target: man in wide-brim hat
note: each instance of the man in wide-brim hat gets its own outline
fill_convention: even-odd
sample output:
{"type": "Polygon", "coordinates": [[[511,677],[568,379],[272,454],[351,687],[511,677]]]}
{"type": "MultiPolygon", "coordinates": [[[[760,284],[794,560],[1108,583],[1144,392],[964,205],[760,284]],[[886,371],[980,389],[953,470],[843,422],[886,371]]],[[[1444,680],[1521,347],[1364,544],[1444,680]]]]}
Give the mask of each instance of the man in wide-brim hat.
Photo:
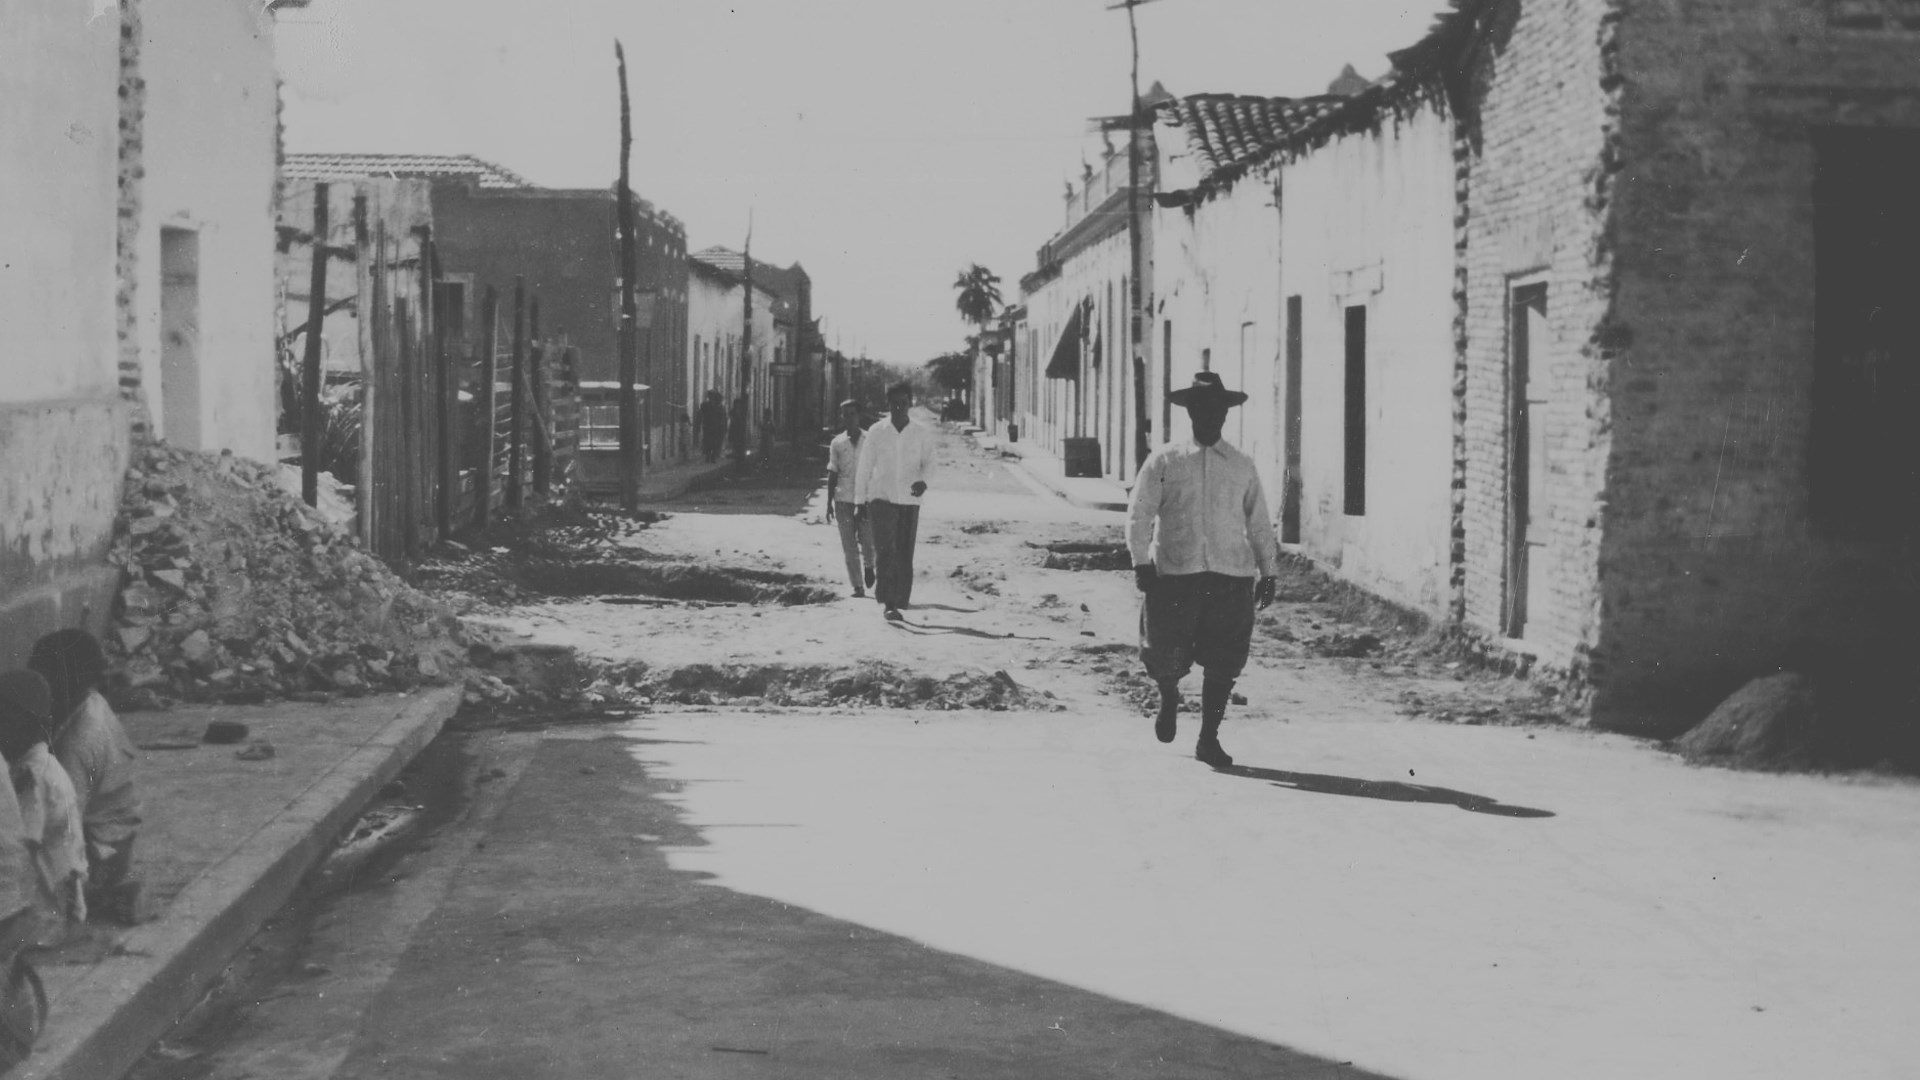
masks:
{"type": "Polygon", "coordinates": [[[1142,465],[1130,501],[1128,543],[1142,600],[1140,656],[1160,690],[1154,733],[1161,742],[1174,741],[1181,699],[1178,682],[1197,664],[1203,669],[1202,719],[1194,757],[1217,769],[1233,764],[1217,737],[1233,688],[1247,660],[1255,613],[1273,602],[1279,545],[1254,461],[1221,437],[1228,410],[1247,401],[1247,394],[1227,389],[1216,372],[1200,371],[1190,385],[1168,394],[1169,401],[1188,410],[1192,434],[1157,448],[1142,465]]]}

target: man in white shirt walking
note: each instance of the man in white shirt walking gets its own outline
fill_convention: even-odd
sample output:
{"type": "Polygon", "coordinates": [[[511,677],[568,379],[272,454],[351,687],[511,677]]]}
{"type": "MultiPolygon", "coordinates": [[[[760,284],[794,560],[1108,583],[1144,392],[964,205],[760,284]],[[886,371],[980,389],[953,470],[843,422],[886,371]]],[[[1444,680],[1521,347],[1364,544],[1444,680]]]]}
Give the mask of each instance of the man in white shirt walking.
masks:
{"type": "Polygon", "coordinates": [[[860,425],[859,409],[856,400],[848,399],[840,405],[843,430],[830,443],[825,520],[837,523],[853,596],[863,599],[866,587],[872,587],[876,580],[874,537],[872,522],[858,513],[854,498],[860,450],[865,441],[865,431],[860,425]]]}
{"type": "Polygon", "coordinates": [[[1144,461],[1131,496],[1128,541],[1138,588],[1142,592],[1141,653],[1144,666],[1159,687],[1160,701],[1154,732],[1161,742],[1173,742],[1181,699],[1178,684],[1196,662],[1203,668],[1202,721],[1194,757],[1217,769],[1233,763],[1217,738],[1233,686],[1247,661],[1255,612],[1273,602],[1279,548],[1259,477],[1251,459],[1220,437],[1229,409],[1247,401],[1247,394],[1226,389],[1216,372],[1201,371],[1190,386],[1169,394],[1170,402],[1187,408],[1193,437],[1162,445],[1144,461]]]}
{"type": "Polygon", "coordinates": [[[877,578],[874,594],[889,621],[902,621],[900,610],[910,602],[913,577],[913,557],[920,505],[934,461],[935,443],[932,430],[911,420],[912,388],[903,382],[891,386],[887,393],[890,414],[869,428],[859,458],[855,488],[856,513],[873,524],[877,578]]]}

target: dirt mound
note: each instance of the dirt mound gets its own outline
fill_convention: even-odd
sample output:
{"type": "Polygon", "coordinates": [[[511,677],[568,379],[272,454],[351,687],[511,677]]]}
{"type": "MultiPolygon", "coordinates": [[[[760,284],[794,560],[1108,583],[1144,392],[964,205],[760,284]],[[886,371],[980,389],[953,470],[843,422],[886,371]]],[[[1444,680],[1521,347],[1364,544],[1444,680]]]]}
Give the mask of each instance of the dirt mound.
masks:
{"type": "Polygon", "coordinates": [[[183,451],[156,444],[138,450],[125,480],[112,558],[124,577],[106,646],[111,663],[108,694],[118,708],[152,708],[174,701],[249,702],[299,695],[398,690],[463,674],[466,632],[442,606],[407,586],[350,534],[280,488],[274,468],[222,454],[183,451]]]}
{"type": "Polygon", "coordinates": [[[650,670],[642,663],[609,668],[587,691],[589,699],[638,700],[643,703],[688,705],[751,704],[779,706],[848,708],[858,706],[933,710],[1056,711],[1062,708],[1050,692],[1023,687],[1005,671],[957,673],[938,678],[882,663],[866,663],[848,667],[773,665],[694,665],[664,670],[650,670]]]}
{"type": "Polygon", "coordinates": [[[504,608],[551,598],[649,598],[696,603],[808,605],[838,599],[839,594],[802,575],[752,567],[729,567],[662,558],[645,550],[636,539],[663,514],[638,518],[563,508],[496,528],[466,544],[449,544],[415,570],[415,583],[456,603],[504,608]]]}
{"type": "Polygon", "coordinates": [[[1704,720],[1675,741],[1674,746],[1688,761],[1760,769],[1801,768],[1813,762],[1820,732],[1819,715],[1814,684],[1805,675],[1783,672],[1753,680],[1729,697],[1704,720]]]}

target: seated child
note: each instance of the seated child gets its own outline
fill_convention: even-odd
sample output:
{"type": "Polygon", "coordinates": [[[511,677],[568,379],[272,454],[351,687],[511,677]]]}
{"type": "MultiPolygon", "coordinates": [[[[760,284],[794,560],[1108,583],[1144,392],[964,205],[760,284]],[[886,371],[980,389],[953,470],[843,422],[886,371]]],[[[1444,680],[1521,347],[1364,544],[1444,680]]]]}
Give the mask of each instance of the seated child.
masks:
{"type": "Polygon", "coordinates": [[[72,782],[82,819],[87,859],[87,902],[95,917],[129,925],[138,921],[139,882],[131,874],[134,843],[141,820],[134,778],[136,752],[117,717],[97,688],[108,667],[98,640],[84,630],[66,629],[46,635],[34,644],[28,666],[49,683],[53,721],[50,748],[72,782]]]}
{"type": "Polygon", "coordinates": [[[11,782],[0,784],[0,1073],[6,1072],[30,1055],[46,1019],[47,1001],[43,985],[28,954],[39,939],[40,919],[36,907],[38,873],[27,852],[23,820],[11,782]]]}
{"type": "Polygon", "coordinates": [[[34,867],[31,883],[39,909],[65,923],[64,932],[85,920],[86,855],[82,826],[73,787],[66,773],[47,748],[46,737],[50,722],[50,693],[42,677],[30,671],[0,672],[0,754],[8,762],[12,788],[18,802],[27,854],[34,867]]]}

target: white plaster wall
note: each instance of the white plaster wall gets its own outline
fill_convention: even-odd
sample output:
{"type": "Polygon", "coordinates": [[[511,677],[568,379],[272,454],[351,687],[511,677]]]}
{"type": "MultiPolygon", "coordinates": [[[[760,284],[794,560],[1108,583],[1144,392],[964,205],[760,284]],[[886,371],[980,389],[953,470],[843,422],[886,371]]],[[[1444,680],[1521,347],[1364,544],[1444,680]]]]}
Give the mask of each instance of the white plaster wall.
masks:
{"type": "Polygon", "coordinates": [[[272,460],[276,420],[274,332],[275,248],[273,198],[276,169],[277,89],[270,21],[261,4],[240,0],[144,0],[140,71],[146,85],[143,202],[137,257],[138,340],[146,398],[159,434],[168,435],[161,383],[161,228],[182,227],[199,232],[199,331],[201,439],[204,448],[225,448],[258,460],[272,460]]]}
{"type": "MultiPolygon", "coordinates": [[[[687,349],[689,408],[695,410],[709,387],[720,389],[730,408],[733,398],[743,389],[738,378],[738,358],[744,321],[742,284],[722,285],[698,274],[688,273],[687,349]],[[694,349],[697,337],[708,363],[702,364],[694,349]],[[731,365],[727,362],[727,347],[733,346],[735,359],[731,365]]],[[[775,331],[772,308],[775,297],[756,287],[755,292],[752,351],[754,358],[749,381],[744,388],[749,394],[756,436],[760,410],[771,403],[770,367],[775,331]]]]}
{"type": "Polygon", "coordinates": [[[1378,132],[1345,136],[1283,167],[1280,296],[1301,295],[1303,312],[1302,463],[1302,543],[1307,552],[1377,593],[1439,615],[1447,606],[1453,397],[1454,181],[1450,125],[1437,111],[1423,108],[1405,120],[1387,120],[1378,132]],[[1365,516],[1344,514],[1345,307],[1362,304],[1368,308],[1367,483],[1365,516]]]}
{"type": "Polygon", "coordinates": [[[6,329],[6,348],[0,355],[0,402],[27,402],[113,394],[117,379],[115,334],[119,19],[111,8],[97,18],[94,0],[0,0],[0,193],[0,325],[6,329]]]}
{"type": "Polygon", "coordinates": [[[741,324],[741,309],[737,287],[730,289],[699,275],[690,273],[688,287],[688,366],[689,408],[696,411],[708,388],[718,389],[731,402],[731,383],[727,381],[726,349],[729,340],[737,340],[741,324]]]}
{"type": "Polygon", "coordinates": [[[1120,231],[1071,256],[1063,265],[1060,279],[1051,286],[1065,303],[1059,313],[1057,325],[1063,325],[1073,303],[1092,297],[1091,320],[1085,329],[1086,357],[1081,376],[1082,409],[1079,430],[1075,430],[1070,385],[1062,385],[1063,408],[1057,410],[1059,436],[1078,435],[1099,438],[1104,477],[1122,482],[1130,481],[1136,471],[1132,453],[1134,425],[1130,348],[1127,343],[1127,295],[1124,284],[1130,277],[1130,246],[1126,231],[1120,231]],[[1097,334],[1101,344],[1101,361],[1097,366],[1092,363],[1092,344],[1097,334]]]}
{"type": "MultiPolygon", "coordinates": [[[[1223,437],[1255,459],[1274,514],[1278,513],[1281,478],[1280,394],[1283,388],[1278,367],[1282,337],[1279,293],[1280,225],[1269,178],[1251,173],[1227,192],[1188,211],[1183,208],[1158,210],[1155,225],[1156,345],[1165,345],[1167,324],[1172,324],[1172,388],[1184,387],[1201,368],[1203,350],[1210,350],[1210,365],[1228,387],[1249,393],[1248,402],[1230,414],[1223,437]]],[[[1171,437],[1186,438],[1191,431],[1183,409],[1173,408],[1167,426],[1171,437]]],[[[1163,414],[1158,396],[1152,404],[1157,425],[1163,414]]]]}

